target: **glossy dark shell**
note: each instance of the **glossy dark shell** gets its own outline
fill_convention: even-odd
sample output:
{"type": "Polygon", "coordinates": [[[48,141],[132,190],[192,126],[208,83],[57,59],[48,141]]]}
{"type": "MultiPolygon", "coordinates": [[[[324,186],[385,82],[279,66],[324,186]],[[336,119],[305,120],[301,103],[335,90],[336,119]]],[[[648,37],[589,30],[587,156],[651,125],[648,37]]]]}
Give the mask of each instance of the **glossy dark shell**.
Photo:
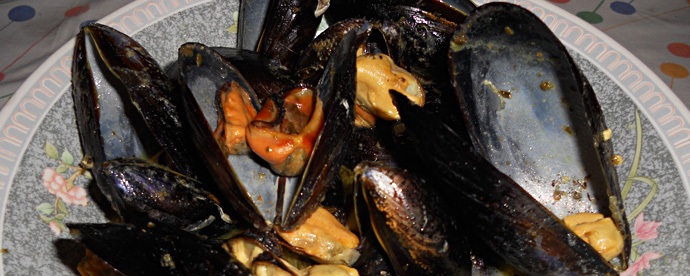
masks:
{"type": "Polygon", "coordinates": [[[240,9],[238,19],[238,33],[237,35],[238,39],[237,44],[239,49],[255,51],[264,26],[265,16],[269,8],[270,0],[255,0],[251,1],[240,1],[240,9]]]}
{"type": "Polygon", "coordinates": [[[237,220],[237,215],[223,210],[215,197],[206,191],[200,189],[197,180],[172,171],[162,166],[139,159],[114,159],[104,163],[101,172],[109,183],[114,188],[127,207],[141,213],[144,221],[138,221],[144,225],[151,222],[213,237],[221,236],[232,230],[233,220],[237,220]]]}
{"type": "Polygon", "coordinates": [[[251,275],[250,271],[238,262],[219,245],[210,243],[184,231],[160,227],[144,228],[118,224],[68,224],[73,236],[95,254],[112,266],[126,275],[251,275]]]}
{"type": "Polygon", "coordinates": [[[371,23],[362,19],[354,18],[339,22],[331,26],[312,40],[302,52],[295,65],[296,73],[297,78],[301,81],[310,84],[316,84],[320,78],[332,52],[337,47],[339,42],[343,39],[345,35],[352,31],[356,31],[356,44],[358,45],[366,39],[371,31],[371,23]]]}
{"type": "Polygon", "coordinates": [[[452,129],[424,110],[411,103],[403,96],[393,92],[395,102],[408,132],[414,142],[414,148],[425,167],[429,176],[434,178],[428,182],[439,189],[441,194],[453,207],[459,220],[466,221],[470,240],[481,244],[524,273],[543,275],[549,274],[560,275],[595,275],[616,274],[615,270],[593,249],[568,229],[560,218],[556,217],[510,178],[498,170],[473,148],[471,143],[455,133],[452,129]]]}
{"type": "Polygon", "coordinates": [[[344,137],[349,137],[354,130],[355,67],[356,35],[352,30],[340,42],[331,55],[317,86],[318,94],[323,102],[325,120],[323,129],[316,142],[307,166],[303,174],[299,185],[293,197],[281,226],[286,230],[294,229],[302,223],[319,205],[325,197],[327,188],[338,175],[348,142],[344,137]]]}
{"type": "Polygon", "coordinates": [[[613,156],[612,143],[603,137],[606,126],[601,108],[591,87],[559,40],[540,19],[530,12],[516,5],[500,4],[487,4],[476,10],[454,36],[450,54],[453,77],[474,147],[498,169],[514,180],[559,218],[575,213],[588,212],[600,213],[612,218],[620,230],[625,241],[624,251],[617,262],[620,268],[625,268],[630,250],[630,231],[623,207],[616,170],[611,161],[613,156]]]}
{"type": "Polygon", "coordinates": [[[430,184],[409,172],[402,169],[371,162],[362,162],[355,169],[357,183],[360,185],[370,213],[371,224],[393,267],[398,275],[470,275],[472,267],[470,260],[467,238],[457,223],[456,218],[451,215],[445,203],[430,184]]]}
{"type": "MultiPolygon", "coordinates": [[[[187,43],[180,48],[178,59],[183,90],[181,102],[183,102],[184,114],[183,120],[187,122],[189,128],[187,133],[191,136],[193,148],[200,154],[202,163],[207,167],[210,173],[209,178],[213,180],[221,197],[247,221],[257,228],[264,230],[268,229],[272,219],[264,219],[261,212],[248,194],[246,188],[242,185],[240,173],[257,174],[261,173],[260,168],[250,160],[243,160],[248,156],[238,156],[249,168],[242,169],[233,167],[213,135],[213,129],[217,124],[219,113],[216,107],[217,89],[229,81],[235,81],[252,95],[253,90],[233,65],[227,62],[219,53],[204,45],[195,43],[187,43]]],[[[272,181],[270,170],[263,169],[268,183],[272,181]]],[[[258,101],[254,94],[253,101],[256,109],[258,110],[258,101]]],[[[273,186],[262,186],[269,189],[273,186]]]]}
{"type": "Polygon", "coordinates": [[[476,5],[470,1],[464,0],[452,0],[448,1],[440,0],[394,0],[372,1],[367,0],[363,1],[349,0],[330,0],[331,5],[325,14],[327,21],[331,24],[349,18],[358,17],[380,19],[380,12],[392,6],[401,5],[406,6],[417,7],[436,14],[454,22],[461,23],[467,15],[476,8],[476,5]]]}
{"type": "MultiPolygon", "coordinates": [[[[176,91],[173,82],[167,78],[153,58],[138,43],[122,33],[104,25],[92,24],[84,27],[77,37],[73,62],[72,89],[79,132],[85,156],[91,158],[94,171],[98,171],[102,163],[110,159],[121,157],[151,158],[163,149],[174,168],[181,173],[196,178],[202,170],[195,166],[195,156],[188,144],[179,116],[178,109],[172,95],[176,91]]],[[[110,201],[117,212],[123,203],[114,194],[112,188],[105,185],[101,176],[96,173],[96,180],[101,190],[110,201]]]]}
{"type": "MultiPolygon", "coordinates": [[[[244,79],[243,82],[249,83],[257,98],[258,105],[262,105],[266,98],[279,93],[291,87],[297,83],[290,72],[280,66],[278,62],[272,59],[267,56],[254,51],[234,48],[220,47],[209,47],[214,51],[218,53],[227,63],[231,64],[236,73],[244,79]]],[[[180,76],[180,70],[179,63],[172,63],[165,73],[178,80],[180,76]]],[[[197,43],[189,43],[180,47],[188,47],[197,43]]]]}
{"type": "Polygon", "coordinates": [[[318,4],[318,0],[272,0],[269,4],[268,12],[265,16],[265,23],[258,44],[256,51],[278,61],[284,68],[288,69],[293,68],[293,65],[300,53],[314,37],[321,20],[321,16],[316,17],[314,13],[318,4]]]}

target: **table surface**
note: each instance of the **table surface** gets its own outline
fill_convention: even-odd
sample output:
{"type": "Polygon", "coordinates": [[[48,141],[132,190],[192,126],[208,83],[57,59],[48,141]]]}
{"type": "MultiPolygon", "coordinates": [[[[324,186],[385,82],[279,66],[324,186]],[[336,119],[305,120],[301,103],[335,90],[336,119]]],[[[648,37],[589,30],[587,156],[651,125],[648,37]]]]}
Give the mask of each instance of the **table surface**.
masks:
{"type": "MultiPolygon", "coordinates": [[[[623,46],[636,56],[664,81],[686,106],[690,106],[690,79],[687,72],[690,64],[690,0],[638,1],[633,0],[621,1],[589,0],[551,0],[550,2],[592,24],[623,46]]],[[[56,50],[75,35],[81,25],[99,19],[133,1],[131,0],[58,0],[49,1],[34,0],[0,0],[0,80],[0,106],[2,108],[23,82],[46,59],[56,50]]]]}

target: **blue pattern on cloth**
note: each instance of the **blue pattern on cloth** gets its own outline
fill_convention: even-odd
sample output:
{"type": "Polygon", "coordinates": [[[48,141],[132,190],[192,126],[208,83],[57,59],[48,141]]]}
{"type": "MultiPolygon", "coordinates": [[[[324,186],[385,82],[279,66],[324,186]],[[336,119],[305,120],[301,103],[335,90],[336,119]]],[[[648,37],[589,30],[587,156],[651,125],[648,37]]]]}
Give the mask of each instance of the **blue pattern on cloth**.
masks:
{"type": "Polygon", "coordinates": [[[0,1],[0,108],[4,105],[26,79],[52,54],[77,34],[82,23],[97,20],[134,1],[131,0],[53,0],[49,1],[37,0],[13,0],[8,1],[0,1]]]}

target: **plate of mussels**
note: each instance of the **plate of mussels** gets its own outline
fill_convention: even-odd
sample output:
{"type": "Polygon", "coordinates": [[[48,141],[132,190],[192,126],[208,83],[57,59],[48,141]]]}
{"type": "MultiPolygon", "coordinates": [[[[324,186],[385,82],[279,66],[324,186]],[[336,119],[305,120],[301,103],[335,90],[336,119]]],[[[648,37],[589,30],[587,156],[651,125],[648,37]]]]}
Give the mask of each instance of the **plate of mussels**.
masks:
{"type": "Polygon", "coordinates": [[[588,275],[621,274],[677,275],[690,273],[689,173],[690,169],[690,112],[650,70],[624,48],[588,24],[549,3],[538,1],[360,1],[347,0],[307,1],[138,0],[95,23],[84,26],[76,37],[47,60],[22,86],[0,114],[0,240],[2,273],[38,275],[114,274],[427,275],[588,275]]]}

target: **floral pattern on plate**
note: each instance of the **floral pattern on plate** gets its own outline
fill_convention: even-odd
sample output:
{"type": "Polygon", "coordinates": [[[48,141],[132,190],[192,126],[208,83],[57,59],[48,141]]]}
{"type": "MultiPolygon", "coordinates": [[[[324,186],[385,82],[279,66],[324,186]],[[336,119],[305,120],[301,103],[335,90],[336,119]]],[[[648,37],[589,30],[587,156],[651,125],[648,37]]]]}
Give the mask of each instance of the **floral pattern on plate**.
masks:
{"type": "Polygon", "coordinates": [[[45,143],[45,154],[51,159],[56,161],[60,164],[54,169],[50,166],[43,169],[41,180],[43,185],[49,193],[57,196],[52,203],[44,202],[38,205],[36,209],[39,213],[39,217],[43,222],[48,223],[50,229],[56,235],[68,230],[63,221],[66,219],[69,213],[66,204],[86,206],[88,202],[86,189],[75,184],[75,179],[81,176],[91,179],[90,172],[79,165],[79,160],[76,165],[74,157],[68,150],[64,150],[59,156],[58,150],[55,146],[48,142],[45,143]],[[63,177],[62,173],[69,173],[68,179],[63,177]]]}

